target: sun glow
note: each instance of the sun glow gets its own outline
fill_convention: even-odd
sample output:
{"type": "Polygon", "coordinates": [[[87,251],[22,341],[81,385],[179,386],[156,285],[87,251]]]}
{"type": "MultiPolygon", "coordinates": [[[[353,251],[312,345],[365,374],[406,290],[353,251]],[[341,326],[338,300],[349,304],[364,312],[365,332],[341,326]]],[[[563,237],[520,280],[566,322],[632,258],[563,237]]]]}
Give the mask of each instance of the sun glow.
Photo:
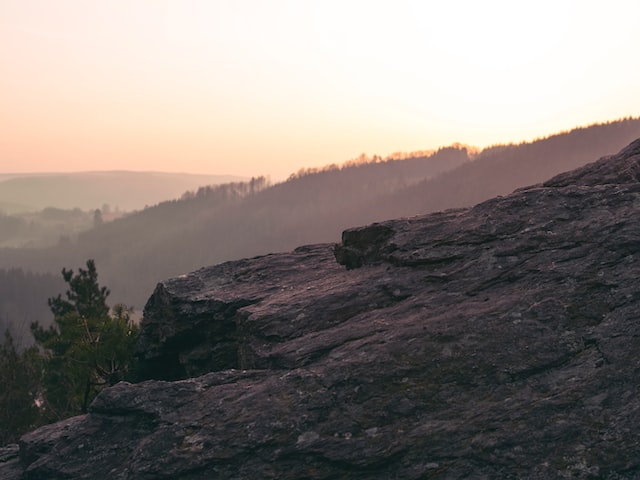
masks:
{"type": "Polygon", "coordinates": [[[558,0],[527,3],[500,0],[435,2],[412,0],[381,1],[333,0],[303,2],[244,0],[144,0],[84,1],[6,0],[0,4],[0,63],[7,74],[0,76],[3,113],[0,117],[0,171],[103,169],[178,170],[206,173],[267,174],[280,179],[301,168],[341,162],[365,152],[385,155],[395,151],[429,149],[458,141],[481,146],[499,142],[524,140],[576,126],[638,114],[640,110],[640,67],[635,59],[640,33],[633,23],[640,13],[638,2],[615,0],[608,2],[558,0]]]}

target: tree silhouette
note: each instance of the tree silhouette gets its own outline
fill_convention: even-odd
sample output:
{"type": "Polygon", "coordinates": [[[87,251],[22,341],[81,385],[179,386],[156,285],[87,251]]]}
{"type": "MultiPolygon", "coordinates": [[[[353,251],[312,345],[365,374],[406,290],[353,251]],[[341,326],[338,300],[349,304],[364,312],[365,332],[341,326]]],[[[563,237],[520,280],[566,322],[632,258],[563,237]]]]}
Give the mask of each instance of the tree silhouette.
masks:
{"type": "Polygon", "coordinates": [[[62,269],[62,276],[69,287],[64,298],[60,295],[49,299],[49,305],[54,316],[54,324],[45,330],[37,323],[32,324],[32,332],[37,343],[45,351],[44,402],[45,414],[49,420],[56,420],[87,411],[88,405],[100,390],[123,379],[131,372],[133,364],[133,350],[139,329],[130,318],[131,309],[118,304],[111,315],[106,300],[110,293],[108,289],[99,285],[94,260],[87,260],[87,269],[80,268],[76,275],[72,270],[62,269]]]}

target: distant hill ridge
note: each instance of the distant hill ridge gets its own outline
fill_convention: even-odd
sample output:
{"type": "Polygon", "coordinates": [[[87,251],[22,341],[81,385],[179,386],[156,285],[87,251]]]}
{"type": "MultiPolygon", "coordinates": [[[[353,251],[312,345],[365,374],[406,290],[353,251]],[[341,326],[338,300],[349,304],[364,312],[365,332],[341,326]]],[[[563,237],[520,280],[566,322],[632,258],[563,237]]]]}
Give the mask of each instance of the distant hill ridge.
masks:
{"type": "Polygon", "coordinates": [[[91,171],[87,172],[15,174],[0,174],[0,209],[8,213],[40,210],[47,207],[52,207],[68,209],[78,208],[85,210],[100,208],[105,205],[125,211],[139,210],[166,200],[179,197],[184,192],[205,185],[219,184],[247,180],[243,177],[224,175],[204,175],[179,173],[120,171],[91,171]]]}

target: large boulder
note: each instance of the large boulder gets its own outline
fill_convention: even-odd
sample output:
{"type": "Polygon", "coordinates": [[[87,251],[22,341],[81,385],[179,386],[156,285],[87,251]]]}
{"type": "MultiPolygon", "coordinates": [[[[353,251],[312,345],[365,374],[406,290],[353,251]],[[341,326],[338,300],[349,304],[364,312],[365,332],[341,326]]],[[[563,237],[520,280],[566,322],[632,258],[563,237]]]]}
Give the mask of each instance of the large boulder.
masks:
{"type": "Polygon", "coordinates": [[[640,478],[640,288],[640,140],[619,153],[541,184],[465,209],[391,221],[346,231],[340,244],[303,247],[293,251],[209,267],[159,284],[145,309],[139,353],[147,381],[137,384],[122,383],[100,393],[87,414],[36,430],[21,439],[19,456],[0,465],[5,478],[40,479],[94,478],[131,479],[262,479],[587,478],[640,478]]]}

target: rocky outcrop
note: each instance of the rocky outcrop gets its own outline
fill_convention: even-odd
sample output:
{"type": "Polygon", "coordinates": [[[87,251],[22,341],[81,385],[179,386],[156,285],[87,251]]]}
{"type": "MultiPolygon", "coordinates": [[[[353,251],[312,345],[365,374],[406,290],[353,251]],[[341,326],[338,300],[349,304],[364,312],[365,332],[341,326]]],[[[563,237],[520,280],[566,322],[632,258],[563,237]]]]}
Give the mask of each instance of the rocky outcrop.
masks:
{"type": "Polygon", "coordinates": [[[133,385],[122,383],[99,394],[87,414],[31,432],[20,440],[19,460],[10,456],[0,469],[5,478],[48,479],[108,477],[115,479],[241,479],[248,478],[309,479],[540,478],[640,478],[640,288],[640,144],[639,140],[618,154],[548,181],[466,209],[392,221],[346,231],[340,244],[302,247],[293,252],[238,261],[207,268],[160,283],[146,306],[139,352],[148,381],[133,385]]]}

